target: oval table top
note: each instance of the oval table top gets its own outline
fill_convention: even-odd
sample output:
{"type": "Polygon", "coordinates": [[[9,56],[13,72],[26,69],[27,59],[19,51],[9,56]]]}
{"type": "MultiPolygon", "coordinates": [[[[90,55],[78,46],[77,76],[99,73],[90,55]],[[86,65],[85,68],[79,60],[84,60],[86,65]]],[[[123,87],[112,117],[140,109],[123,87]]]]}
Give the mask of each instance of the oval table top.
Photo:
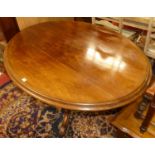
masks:
{"type": "Polygon", "coordinates": [[[144,92],[149,83],[151,76],[151,71],[150,64],[147,58],[141,50],[136,45],[126,38],[117,33],[102,27],[102,26],[93,25],[88,23],[69,21],[55,21],[51,22],[43,23],[27,28],[15,35],[8,44],[4,56],[4,61],[6,69],[11,78],[18,86],[31,95],[51,105],[67,109],[78,110],[94,111],[111,109],[125,105],[133,101],[144,92]]]}

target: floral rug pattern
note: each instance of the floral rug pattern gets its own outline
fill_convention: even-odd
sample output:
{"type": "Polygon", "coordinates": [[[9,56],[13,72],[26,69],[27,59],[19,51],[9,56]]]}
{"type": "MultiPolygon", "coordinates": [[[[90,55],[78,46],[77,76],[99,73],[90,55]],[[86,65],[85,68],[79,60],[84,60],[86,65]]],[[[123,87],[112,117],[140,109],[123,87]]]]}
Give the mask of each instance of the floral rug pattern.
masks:
{"type": "MultiPolygon", "coordinates": [[[[46,138],[47,137],[59,137],[59,125],[61,124],[63,116],[63,110],[57,110],[56,108],[49,106],[34,98],[29,95],[18,88],[11,82],[0,90],[0,137],[17,137],[15,138],[22,137],[32,137],[37,138],[42,137],[46,138]]],[[[71,111],[69,117],[69,121],[68,126],[65,137],[112,137],[114,128],[110,125],[109,120],[116,115],[116,111],[96,112],[85,112],[71,111]]]]}

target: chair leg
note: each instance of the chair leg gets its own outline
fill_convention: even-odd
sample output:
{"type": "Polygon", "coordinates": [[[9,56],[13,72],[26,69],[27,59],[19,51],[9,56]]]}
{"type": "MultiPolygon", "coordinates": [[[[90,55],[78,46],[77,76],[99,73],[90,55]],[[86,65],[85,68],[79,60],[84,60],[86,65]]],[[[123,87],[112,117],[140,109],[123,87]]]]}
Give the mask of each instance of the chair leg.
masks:
{"type": "Polygon", "coordinates": [[[146,109],[148,105],[149,104],[151,99],[149,95],[145,94],[143,98],[142,102],[140,102],[134,115],[137,119],[141,119],[142,118],[142,114],[146,109]]]}
{"type": "Polygon", "coordinates": [[[147,129],[152,118],[155,112],[155,98],[154,96],[149,106],[149,108],[146,115],[145,119],[144,119],[140,128],[140,132],[144,133],[147,129]]]}

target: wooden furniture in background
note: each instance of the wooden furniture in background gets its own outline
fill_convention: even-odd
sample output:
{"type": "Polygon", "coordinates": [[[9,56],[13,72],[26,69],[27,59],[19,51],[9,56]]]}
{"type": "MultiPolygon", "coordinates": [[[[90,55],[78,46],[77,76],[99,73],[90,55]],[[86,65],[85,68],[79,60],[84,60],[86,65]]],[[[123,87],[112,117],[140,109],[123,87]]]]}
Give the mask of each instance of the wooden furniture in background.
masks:
{"type": "Polygon", "coordinates": [[[17,33],[19,32],[19,28],[17,22],[16,23],[16,18],[14,17],[0,17],[0,26],[3,32],[5,38],[7,42],[17,33]]]}
{"type": "MultiPolygon", "coordinates": [[[[106,20],[112,22],[117,23],[119,24],[119,28],[122,29],[123,29],[124,26],[128,26],[136,28],[143,30],[147,30],[145,31],[151,30],[149,29],[148,28],[150,21],[152,22],[152,26],[155,27],[155,19],[151,17],[152,18],[148,17],[135,17],[137,18],[133,17],[93,17],[92,19],[92,23],[95,24],[99,23],[95,20],[106,20]]],[[[120,33],[123,30],[119,30],[120,33]]],[[[154,31],[155,31],[154,27],[153,30],[154,31]]]]}
{"type": "Polygon", "coordinates": [[[126,135],[126,134],[131,136],[134,137],[155,137],[155,119],[154,115],[155,111],[155,96],[154,98],[155,92],[155,83],[153,79],[151,83],[151,84],[144,94],[143,98],[140,99],[136,102],[131,105],[126,107],[117,117],[112,123],[118,129],[118,134],[117,136],[125,137],[126,135]],[[120,132],[121,130],[122,132],[122,133],[120,132]]]}
{"type": "Polygon", "coordinates": [[[145,113],[143,115],[143,119],[137,119],[135,116],[136,109],[140,102],[142,102],[142,98],[139,98],[139,99],[123,109],[118,115],[112,122],[111,124],[117,128],[117,131],[115,136],[119,138],[125,138],[129,137],[140,138],[154,138],[155,136],[155,119],[154,117],[150,124],[146,132],[142,133],[140,130],[140,127],[146,115],[146,110],[145,113]]]}
{"type": "Polygon", "coordinates": [[[3,40],[3,34],[1,34],[1,32],[4,33],[4,38],[5,36],[4,40],[6,39],[7,42],[18,32],[21,30],[30,26],[44,22],[53,21],[74,21],[72,20],[78,21],[82,21],[91,23],[91,17],[0,17],[0,42],[2,37],[3,40]],[[2,28],[2,32],[1,30],[2,28]]]}
{"type": "Polygon", "coordinates": [[[144,97],[143,102],[139,104],[137,111],[136,110],[135,117],[138,118],[142,118],[142,115],[145,110],[146,110],[146,109],[148,105],[148,108],[145,118],[140,127],[140,131],[142,132],[146,132],[147,129],[154,115],[155,111],[155,81],[153,81],[149,88],[146,91],[144,97]]]}
{"type": "Polygon", "coordinates": [[[43,22],[54,21],[72,21],[75,19],[72,17],[16,17],[17,22],[20,29],[20,30],[24,30],[23,29],[33,25],[38,24],[43,22]]]}
{"type": "Polygon", "coordinates": [[[92,23],[92,18],[90,17],[74,17],[74,20],[77,21],[81,21],[89,23],[92,23]]]}
{"type": "Polygon", "coordinates": [[[64,21],[55,21],[53,22],[41,23],[23,30],[12,39],[5,50],[4,59],[6,69],[13,81],[22,89],[31,95],[50,105],[70,110],[95,111],[106,110],[123,106],[131,103],[141,96],[149,84],[151,77],[151,69],[150,64],[147,58],[140,49],[129,40],[117,33],[102,27],[82,22],[64,21]]]}
{"type": "Polygon", "coordinates": [[[150,18],[148,28],[146,39],[145,46],[144,47],[144,51],[147,56],[151,58],[155,59],[155,43],[151,43],[152,39],[155,39],[155,29],[154,31],[155,27],[155,21],[154,20],[155,18],[151,17],[153,18],[150,18]]]}
{"type": "Polygon", "coordinates": [[[4,41],[5,39],[7,43],[16,33],[17,33],[21,30],[23,30],[23,29],[36,24],[49,21],[72,21],[75,19],[72,17],[0,17],[0,31],[1,29],[4,36],[4,41]]]}
{"type": "MultiPolygon", "coordinates": [[[[93,24],[106,25],[102,22],[106,21],[111,22],[118,24],[118,28],[117,26],[113,27],[117,29],[113,29],[115,30],[123,35],[127,34],[124,32],[123,34],[123,31],[127,31],[126,30],[124,27],[124,26],[128,26],[132,28],[135,28],[144,31],[148,32],[146,34],[146,36],[144,48],[144,53],[149,57],[155,59],[155,44],[153,50],[150,45],[151,45],[151,38],[154,38],[155,40],[155,18],[151,17],[94,17],[92,18],[92,22],[93,24]]],[[[106,24],[107,26],[109,25],[107,24],[106,24]]]]}
{"type": "Polygon", "coordinates": [[[150,122],[152,119],[154,115],[155,111],[155,96],[152,96],[152,98],[150,102],[148,110],[144,120],[142,123],[142,125],[140,127],[141,132],[146,132],[150,123],[150,122]]]}

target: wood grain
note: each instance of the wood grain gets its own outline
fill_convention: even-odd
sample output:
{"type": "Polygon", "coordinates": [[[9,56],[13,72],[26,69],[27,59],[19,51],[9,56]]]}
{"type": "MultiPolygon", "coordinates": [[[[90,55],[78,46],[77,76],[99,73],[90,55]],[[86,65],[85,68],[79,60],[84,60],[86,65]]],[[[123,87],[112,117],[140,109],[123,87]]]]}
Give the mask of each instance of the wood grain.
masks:
{"type": "Polygon", "coordinates": [[[123,37],[119,34],[99,26],[92,25],[88,23],[67,21],[55,21],[53,22],[42,23],[25,29],[19,33],[9,42],[4,55],[5,66],[12,80],[21,88],[33,96],[51,105],[63,108],[75,110],[85,110],[90,111],[105,110],[122,106],[130,103],[143,94],[150,81],[151,75],[151,68],[147,58],[139,48],[129,40],[123,37]]]}

